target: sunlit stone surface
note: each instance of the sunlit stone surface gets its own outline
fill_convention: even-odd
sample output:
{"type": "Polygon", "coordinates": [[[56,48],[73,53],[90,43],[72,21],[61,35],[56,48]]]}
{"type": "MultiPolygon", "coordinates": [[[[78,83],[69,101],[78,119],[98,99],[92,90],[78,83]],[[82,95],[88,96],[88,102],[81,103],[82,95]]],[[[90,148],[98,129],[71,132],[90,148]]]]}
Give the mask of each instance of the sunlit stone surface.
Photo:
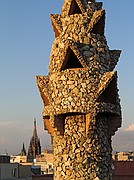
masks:
{"type": "Polygon", "coordinates": [[[102,8],[102,3],[89,0],[64,0],[61,14],[51,14],[50,17],[55,35],[55,39],[51,49],[49,71],[48,76],[36,76],[37,83],[44,105],[43,113],[44,127],[51,134],[53,141],[53,148],[55,157],[54,170],[54,180],[60,180],[112,180],[112,156],[111,137],[121,125],[121,114],[120,101],[118,96],[117,81],[117,74],[114,70],[119,58],[121,51],[119,50],[110,50],[104,35],[105,17],[105,12],[102,8]]]}

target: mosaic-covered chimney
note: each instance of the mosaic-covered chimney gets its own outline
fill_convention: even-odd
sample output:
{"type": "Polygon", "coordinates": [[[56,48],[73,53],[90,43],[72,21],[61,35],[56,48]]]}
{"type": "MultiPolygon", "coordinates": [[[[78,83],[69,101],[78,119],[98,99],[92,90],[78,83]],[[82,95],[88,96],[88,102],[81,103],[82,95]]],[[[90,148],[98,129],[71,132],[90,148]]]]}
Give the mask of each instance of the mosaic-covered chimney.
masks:
{"type": "Polygon", "coordinates": [[[119,58],[121,51],[119,50],[110,50],[104,35],[105,17],[105,12],[102,8],[102,3],[91,0],[64,0],[61,14],[51,14],[50,17],[55,35],[55,39],[52,48],[50,58],[49,72],[48,76],[37,76],[37,83],[44,105],[43,113],[44,127],[51,134],[53,141],[53,148],[55,157],[54,170],[54,179],[57,180],[112,180],[112,154],[111,137],[121,125],[121,114],[120,101],[118,96],[117,81],[117,74],[114,70],[119,58]]]}

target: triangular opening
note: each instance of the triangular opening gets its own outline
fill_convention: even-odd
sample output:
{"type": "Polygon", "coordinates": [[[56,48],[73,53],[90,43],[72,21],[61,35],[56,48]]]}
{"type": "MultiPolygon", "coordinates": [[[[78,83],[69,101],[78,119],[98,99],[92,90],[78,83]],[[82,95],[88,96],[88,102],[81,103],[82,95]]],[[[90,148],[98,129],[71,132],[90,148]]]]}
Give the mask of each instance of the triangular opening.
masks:
{"type": "Polygon", "coordinates": [[[78,14],[82,14],[82,12],[79,7],[75,0],[72,0],[72,2],[70,8],[68,16],[69,15],[78,14]]]}
{"type": "Polygon", "coordinates": [[[70,47],[69,47],[67,51],[67,54],[63,63],[61,70],[69,69],[76,68],[83,68],[83,67],[78,59],[70,47]]]}
{"type": "Polygon", "coordinates": [[[92,33],[97,34],[104,35],[104,31],[105,21],[105,14],[103,14],[103,15],[96,24],[93,28],[91,32],[92,33]]]}
{"type": "Polygon", "coordinates": [[[116,104],[117,94],[116,89],[117,91],[116,83],[116,79],[114,78],[110,83],[108,86],[102,93],[99,97],[97,101],[98,102],[104,102],[109,103],[116,104]]]}
{"type": "Polygon", "coordinates": [[[55,36],[56,37],[58,37],[60,34],[53,22],[52,23],[53,28],[55,36]]]}

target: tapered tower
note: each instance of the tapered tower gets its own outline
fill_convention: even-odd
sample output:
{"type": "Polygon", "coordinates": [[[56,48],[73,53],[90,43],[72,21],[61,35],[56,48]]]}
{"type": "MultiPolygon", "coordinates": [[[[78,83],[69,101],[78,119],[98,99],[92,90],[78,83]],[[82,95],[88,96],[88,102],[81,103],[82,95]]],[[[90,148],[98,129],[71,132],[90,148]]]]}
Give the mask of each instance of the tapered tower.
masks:
{"type": "Polygon", "coordinates": [[[36,156],[41,154],[41,150],[40,139],[38,138],[36,124],[36,119],[34,119],[34,126],[32,138],[31,138],[28,150],[28,154],[29,156],[33,156],[35,159],[36,156]]]}
{"type": "Polygon", "coordinates": [[[119,50],[110,50],[108,46],[104,33],[105,21],[105,10],[102,9],[102,3],[91,0],[64,0],[61,14],[51,14],[50,16],[55,36],[55,39],[52,48],[50,57],[49,74],[48,76],[37,76],[37,83],[44,105],[43,113],[44,127],[50,133],[53,138],[53,148],[55,157],[54,168],[54,179],[57,180],[87,180],[112,180],[112,156],[111,137],[121,125],[121,112],[120,103],[117,86],[117,73],[114,69],[118,61],[121,51],[119,50]]]}
{"type": "Polygon", "coordinates": [[[24,144],[24,142],[22,148],[20,155],[22,156],[26,156],[27,152],[26,154],[26,150],[24,144]]]}

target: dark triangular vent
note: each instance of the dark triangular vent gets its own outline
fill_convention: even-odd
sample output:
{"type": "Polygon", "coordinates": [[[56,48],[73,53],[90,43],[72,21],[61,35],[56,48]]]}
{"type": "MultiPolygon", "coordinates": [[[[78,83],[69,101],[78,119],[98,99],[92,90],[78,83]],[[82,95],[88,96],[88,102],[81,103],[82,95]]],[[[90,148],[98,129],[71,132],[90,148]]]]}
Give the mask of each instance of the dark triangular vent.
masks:
{"type": "Polygon", "coordinates": [[[100,96],[97,101],[100,102],[104,102],[109,103],[116,104],[117,94],[116,90],[115,92],[116,86],[116,79],[114,78],[110,83],[106,89],[104,90],[100,96]]]}
{"type": "Polygon", "coordinates": [[[71,7],[70,5],[69,15],[76,14],[82,14],[82,12],[79,7],[75,0],[72,0],[71,7]]]}
{"type": "Polygon", "coordinates": [[[83,68],[83,67],[78,59],[70,47],[69,47],[67,51],[67,54],[64,60],[61,70],[69,69],[74,68],[83,68]]]}
{"type": "Polygon", "coordinates": [[[92,33],[97,34],[104,35],[104,31],[105,21],[105,13],[99,20],[93,28],[91,32],[92,33]]]}

